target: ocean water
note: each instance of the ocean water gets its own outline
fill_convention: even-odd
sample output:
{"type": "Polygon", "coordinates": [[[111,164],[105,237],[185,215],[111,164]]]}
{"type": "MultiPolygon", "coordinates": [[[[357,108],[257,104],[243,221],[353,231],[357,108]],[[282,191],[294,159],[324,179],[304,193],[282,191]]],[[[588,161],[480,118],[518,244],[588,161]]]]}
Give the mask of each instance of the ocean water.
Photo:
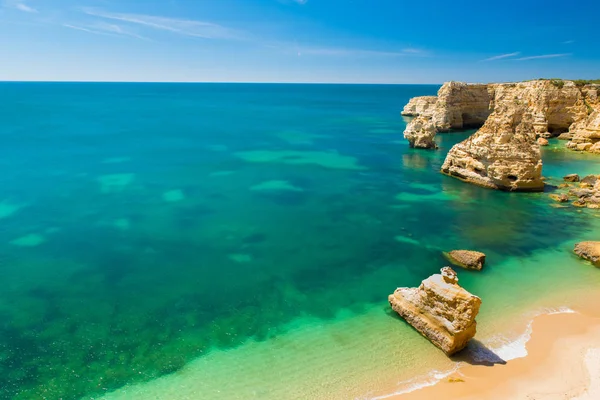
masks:
{"type": "MultiPolygon", "coordinates": [[[[544,307],[563,306],[600,284],[600,272],[570,254],[574,241],[598,238],[600,220],[598,211],[556,207],[546,193],[501,193],[468,185],[438,172],[448,149],[473,131],[438,135],[440,151],[411,150],[402,135],[406,122],[398,113],[411,96],[436,94],[437,86],[415,85],[124,84],[120,83],[0,83],[0,278],[0,398],[13,399],[250,399],[369,398],[385,395],[384,388],[404,384],[421,375],[453,367],[453,363],[390,311],[386,297],[398,286],[414,286],[446,264],[440,252],[457,248],[473,248],[488,253],[488,265],[483,272],[458,271],[461,284],[483,298],[478,337],[489,349],[510,337],[507,321],[523,321],[544,307]]],[[[563,150],[563,142],[554,142],[543,154],[549,193],[565,173],[600,173],[599,158],[563,150]]]]}

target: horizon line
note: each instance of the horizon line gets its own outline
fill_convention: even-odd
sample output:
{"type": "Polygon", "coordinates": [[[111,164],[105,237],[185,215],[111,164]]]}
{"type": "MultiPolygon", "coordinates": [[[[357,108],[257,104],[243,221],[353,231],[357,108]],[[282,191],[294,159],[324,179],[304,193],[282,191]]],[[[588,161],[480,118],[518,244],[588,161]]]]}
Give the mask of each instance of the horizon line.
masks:
{"type": "Polygon", "coordinates": [[[317,81],[313,82],[295,81],[170,81],[166,80],[162,81],[159,80],[155,81],[138,81],[116,80],[8,80],[0,79],[0,83],[138,83],[142,84],[147,83],[184,84],[313,84],[348,85],[441,85],[445,82],[437,83],[416,83],[384,82],[339,82],[317,81]]]}

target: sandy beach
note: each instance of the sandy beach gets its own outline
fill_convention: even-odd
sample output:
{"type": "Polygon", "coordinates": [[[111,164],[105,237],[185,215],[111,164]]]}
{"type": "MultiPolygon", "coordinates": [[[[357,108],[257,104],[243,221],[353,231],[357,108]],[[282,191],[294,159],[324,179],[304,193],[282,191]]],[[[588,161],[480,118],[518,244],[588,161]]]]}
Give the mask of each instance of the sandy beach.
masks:
{"type": "Polygon", "coordinates": [[[390,399],[416,400],[437,398],[454,399],[567,399],[588,400],[600,398],[600,309],[597,301],[590,301],[588,306],[578,309],[573,313],[549,314],[536,317],[532,323],[532,335],[526,346],[528,356],[508,361],[484,364],[468,359],[457,371],[436,384],[409,393],[389,396],[390,399]]]}

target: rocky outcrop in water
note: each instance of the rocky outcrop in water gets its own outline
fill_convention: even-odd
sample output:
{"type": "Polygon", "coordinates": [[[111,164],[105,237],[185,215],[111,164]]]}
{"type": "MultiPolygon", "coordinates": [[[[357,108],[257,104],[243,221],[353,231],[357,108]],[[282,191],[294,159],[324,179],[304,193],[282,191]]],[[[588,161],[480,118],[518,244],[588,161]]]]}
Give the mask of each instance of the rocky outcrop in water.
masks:
{"type": "Polygon", "coordinates": [[[482,300],[458,285],[458,278],[455,271],[448,267],[441,269],[441,274],[436,274],[424,280],[418,288],[398,288],[388,299],[392,309],[396,312],[424,336],[448,355],[452,355],[464,348],[476,332],[476,319],[482,300]]]}
{"type": "Polygon", "coordinates": [[[481,270],[484,265],[486,256],[485,254],[477,251],[465,250],[454,250],[452,251],[443,253],[444,257],[451,263],[456,266],[467,269],[474,270],[481,270]]]}
{"type": "Polygon", "coordinates": [[[533,81],[511,84],[499,84],[491,85],[493,91],[492,112],[481,129],[466,140],[456,145],[450,150],[442,167],[442,172],[468,182],[495,189],[525,191],[543,191],[544,184],[541,176],[542,168],[541,152],[537,141],[537,137],[548,137],[568,129],[573,122],[574,115],[582,110],[575,108],[583,106],[578,88],[573,84],[568,87],[559,88],[548,81],[533,81]]]}
{"type": "Polygon", "coordinates": [[[597,267],[600,267],[600,242],[596,241],[584,241],[576,244],[574,250],[575,254],[582,258],[591,262],[597,267]]]}
{"type": "Polygon", "coordinates": [[[564,175],[563,180],[566,182],[579,182],[580,180],[580,178],[578,174],[569,174],[565,176],[564,175]]]}
{"type": "Polygon", "coordinates": [[[437,131],[430,119],[423,116],[418,116],[417,118],[411,121],[404,132],[404,137],[408,140],[410,148],[436,149],[437,146],[434,140],[437,131]]]}
{"type": "Polygon", "coordinates": [[[571,201],[572,206],[583,208],[600,209],[600,175],[588,175],[580,180],[579,176],[576,174],[570,174],[563,178],[567,183],[560,185],[557,193],[550,194],[550,198],[558,202],[565,203],[571,201]]]}
{"type": "Polygon", "coordinates": [[[595,152],[600,153],[600,85],[568,81],[537,80],[528,82],[495,84],[469,84],[453,82],[445,83],[439,91],[435,105],[408,124],[405,135],[413,147],[434,148],[433,128],[436,133],[456,129],[481,126],[480,130],[468,139],[454,146],[447,156],[442,172],[469,182],[490,188],[506,190],[538,191],[543,189],[541,174],[542,161],[539,146],[547,143],[544,139],[561,135],[561,139],[570,140],[567,146],[575,150],[595,152]]]}
{"type": "Polygon", "coordinates": [[[436,133],[459,129],[482,126],[490,112],[490,95],[487,84],[470,84],[458,82],[448,82],[441,87],[437,96],[424,96],[411,99],[402,112],[403,115],[420,117],[409,122],[404,134],[411,147],[432,149],[436,147],[433,141],[436,133]]]}
{"type": "Polygon", "coordinates": [[[494,189],[514,191],[542,191],[544,186],[541,174],[542,170],[542,164],[540,148],[535,140],[535,136],[528,132],[518,129],[514,131],[503,126],[502,118],[492,121],[466,140],[455,145],[449,152],[441,168],[442,173],[455,177],[467,182],[494,189]]]}

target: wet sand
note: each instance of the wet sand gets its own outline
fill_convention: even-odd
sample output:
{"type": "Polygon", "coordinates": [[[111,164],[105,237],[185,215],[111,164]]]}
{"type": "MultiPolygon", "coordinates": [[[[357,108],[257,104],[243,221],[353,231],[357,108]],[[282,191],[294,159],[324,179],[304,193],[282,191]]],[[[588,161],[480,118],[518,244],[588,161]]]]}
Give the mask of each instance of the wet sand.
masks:
{"type": "Polygon", "coordinates": [[[473,360],[465,360],[465,365],[435,385],[427,387],[406,394],[387,397],[391,399],[413,400],[436,399],[569,399],[588,400],[600,398],[600,309],[596,298],[574,313],[542,315],[535,318],[532,324],[532,335],[527,345],[527,356],[508,361],[484,365],[473,360]]]}

